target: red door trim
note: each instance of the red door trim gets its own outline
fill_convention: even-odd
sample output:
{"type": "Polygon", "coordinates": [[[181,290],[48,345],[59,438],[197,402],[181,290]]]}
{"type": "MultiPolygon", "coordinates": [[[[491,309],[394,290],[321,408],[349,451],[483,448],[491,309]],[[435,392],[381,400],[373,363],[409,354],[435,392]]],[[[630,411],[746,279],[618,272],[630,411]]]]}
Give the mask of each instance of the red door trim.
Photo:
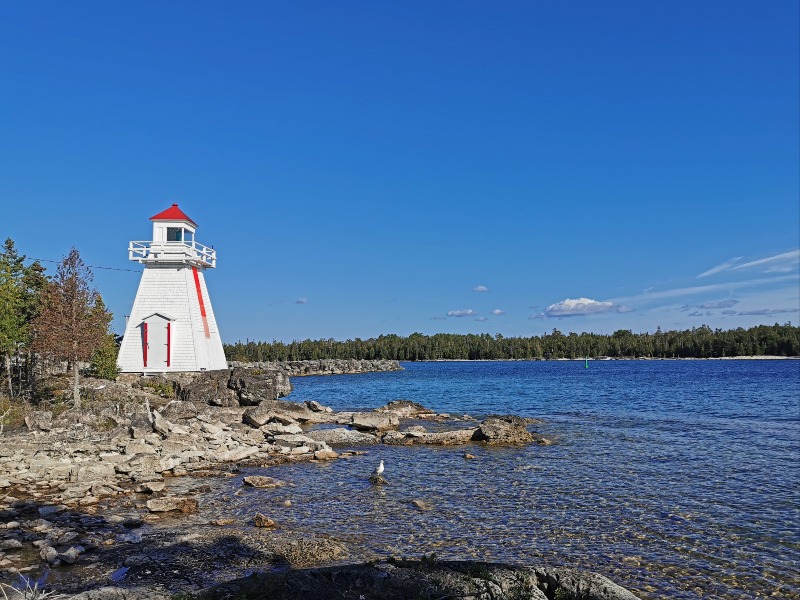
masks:
{"type": "Polygon", "coordinates": [[[148,358],[148,326],[147,322],[142,322],[143,338],[143,365],[146,369],[148,358]]]}

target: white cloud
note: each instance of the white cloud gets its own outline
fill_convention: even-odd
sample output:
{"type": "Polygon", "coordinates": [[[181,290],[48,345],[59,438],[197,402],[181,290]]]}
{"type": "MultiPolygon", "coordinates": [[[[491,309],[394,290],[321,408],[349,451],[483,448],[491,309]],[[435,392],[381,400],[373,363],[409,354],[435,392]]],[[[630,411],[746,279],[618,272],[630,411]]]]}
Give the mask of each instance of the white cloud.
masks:
{"type": "Polygon", "coordinates": [[[295,303],[298,304],[307,304],[308,302],[307,298],[303,297],[299,298],[298,298],[295,303]]]}
{"type": "Polygon", "coordinates": [[[471,309],[462,309],[458,310],[451,310],[447,312],[447,316],[454,317],[458,317],[477,316],[478,314],[477,312],[471,309]]]}
{"type": "Polygon", "coordinates": [[[489,292],[489,288],[484,285],[479,285],[475,287],[474,287],[472,291],[479,292],[489,292]]]}
{"type": "Polygon", "coordinates": [[[494,309],[489,312],[493,315],[499,316],[500,315],[504,315],[505,313],[505,311],[500,309],[494,309]]]}
{"type": "Polygon", "coordinates": [[[482,317],[478,317],[474,320],[480,322],[487,321],[488,319],[487,317],[481,316],[482,317]]]}
{"type": "Polygon", "coordinates": [[[545,310],[543,314],[548,317],[562,317],[575,316],[613,312],[629,312],[631,309],[612,302],[603,302],[586,298],[571,299],[567,299],[549,306],[545,310]]]}
{"type": "Polygon", "coordinates": [[[731,269],[734,265],[740,261],[744,257],[735,257],[724,262],[698,275],[697,278],[702,278],[724,271],[731,269]]]}
{"type": "Polygon", "coordinates": [[[734,305],[740,301],[733,299],[726,299],[721,301],[711,302],[706,302],[698,306],[698,308],[707,309],[712,309],[729,308],[734,305]]]}
{"type": "Polygon", "coordinates": [[[722,313],[724,315],[736,315],[738,311],[729,309],[727,310],[723,310],[722,313]]]}

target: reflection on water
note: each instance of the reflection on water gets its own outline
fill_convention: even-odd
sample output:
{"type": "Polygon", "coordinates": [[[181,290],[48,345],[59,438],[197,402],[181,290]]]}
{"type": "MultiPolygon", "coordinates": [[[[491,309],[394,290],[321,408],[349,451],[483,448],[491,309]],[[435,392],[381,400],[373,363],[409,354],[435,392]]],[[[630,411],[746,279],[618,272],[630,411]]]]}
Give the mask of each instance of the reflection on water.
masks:
{"type": "Polygon", "coordinates": [[[581,566],[606,575],[645,597],[698,598],[799,597],[800,589],[798,518],[798,451],[800,439],[797,392],[800,387],[797,362],[594,362],[587,371],[576,363],[411,363],[403,373],[294,379],[293,398],[317,400],[338,409],[371,408],[398,398],[412,399],[440,412],[483,414],[506,411],[546,419],[537,429],[561,443],[550,447],[498,448],[470,446],[474,460],[463,459],[464,448],[370,447],[366,455],[328,463],[288,465],[269,469],[269,475],[288,481],[292,485],[272,490],[241,489],[240,477],[220,482],[214,494],[229,497],[224,510],[247,520],[259,509],[289,528],[326,533],[354,542],[376,555],[411,555],[434,552],[441,558],[476,558],[517,563],[581,566]],[[391,484],[377,489],[366,479],[382,458],[391,484]],[[411,504],[415,498],[433,507],[423,512],[411,504]]]}

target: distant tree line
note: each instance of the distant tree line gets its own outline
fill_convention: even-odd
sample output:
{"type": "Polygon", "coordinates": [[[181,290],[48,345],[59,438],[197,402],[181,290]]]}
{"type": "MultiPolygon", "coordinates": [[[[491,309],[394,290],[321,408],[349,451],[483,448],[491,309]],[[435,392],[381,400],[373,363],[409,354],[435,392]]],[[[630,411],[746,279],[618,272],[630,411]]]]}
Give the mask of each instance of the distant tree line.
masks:
{"type": "Polygon", "coordinates": [[[663,332],[660,328],[654,333],[634,333],[629,330],[619,330],[609,335],[590,333],[562,333],[556,329],[546,335],[527,337],[505,337],[499,334],[444,334],[426,335],[415,333],[407,337],[390,334],[375,338],[338,341],[332,339],[283,342],[262,342],[248,341],[225,345],[226,356],[230,360],[249,362],[328,359],[391,359],[404,361],[443,360],[553,359],[590,357],[633,358],[701,358],[751,356],[800,356],[800,327],[787,324],[725,330],[713,329],[705,325],[688,330],[663,332]]]}

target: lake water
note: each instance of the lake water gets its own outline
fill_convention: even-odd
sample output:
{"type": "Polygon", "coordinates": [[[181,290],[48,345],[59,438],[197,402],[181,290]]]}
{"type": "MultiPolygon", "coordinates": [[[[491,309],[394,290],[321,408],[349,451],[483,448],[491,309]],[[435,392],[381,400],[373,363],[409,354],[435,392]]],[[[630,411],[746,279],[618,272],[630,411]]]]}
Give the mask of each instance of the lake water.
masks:
{"type": "Polygon", "coordinates": [[[371,409],[397,399],[414,400],[436,411],[477,416],[493,413],[511,413],[545,420],[534,428],[558,444],[520,448],[460,447],[368,447],[368,455],[325,463],[282,466],[269,469],[269,475],[290,481],[292,486],[275,490],[254,490],[237,497],[230,510],[246,515],[266,503],[272,517],[290,528],[326,533],[353,542],[377,556],[435,554],[441,558],[476,558],[516,563],[577,566],[604,574],[645,598],[735,598],[800,597],[800,361],[590,361],[588,370],[582,362],[469,362],[405,363],[403,372],[341,376],[293,378],[293,400],[315,400],[339,410],[371,409]],[[381,458],[385,461],[389,485],[375,489],[366,479],[381,458]],[[433,507],[421,512],[410,504],[417,498],[433,507]],[[473,461],[463,458],[465,450],[477,456],[473,461]],[[291,508],[280,504],[291,498],[291,508]]]}

